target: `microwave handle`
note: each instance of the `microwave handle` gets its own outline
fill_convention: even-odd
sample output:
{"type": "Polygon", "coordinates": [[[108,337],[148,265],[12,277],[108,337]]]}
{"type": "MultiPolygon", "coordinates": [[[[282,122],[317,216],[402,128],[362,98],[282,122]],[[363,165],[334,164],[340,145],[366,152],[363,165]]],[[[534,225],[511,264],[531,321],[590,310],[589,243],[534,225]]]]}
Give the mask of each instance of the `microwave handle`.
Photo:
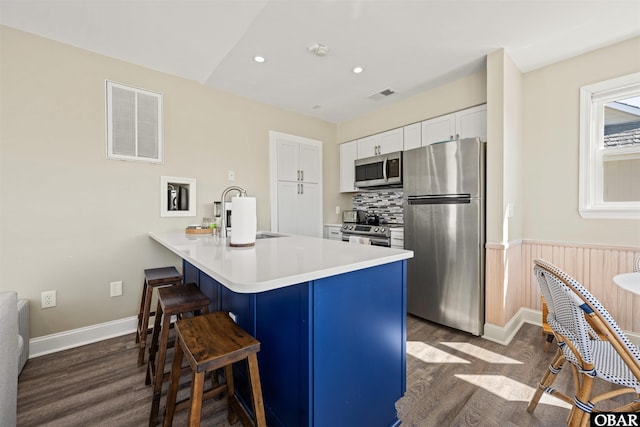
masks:
{"type": "Polygon", "coordinates": [[[387,180],[387,168],[388,158],[385,158],[383,164],[383,177],[386,182],[387,180]]]}

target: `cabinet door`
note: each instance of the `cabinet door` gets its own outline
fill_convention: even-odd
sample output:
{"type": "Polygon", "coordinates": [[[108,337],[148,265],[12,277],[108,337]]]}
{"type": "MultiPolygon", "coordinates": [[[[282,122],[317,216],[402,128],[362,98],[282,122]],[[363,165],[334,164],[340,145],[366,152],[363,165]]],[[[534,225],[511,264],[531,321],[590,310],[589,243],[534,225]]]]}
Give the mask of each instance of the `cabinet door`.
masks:
{"type": "Polygon", "coordinates": [[[293,181],[279,181],[277,184],[278,198],[278,232],[286,234],[298,234],[297,219],[301,214],[298,210],[300,183],[293,181]]]}
{"type": "Polygon", "coordinates": [[[444,116],[438,117],[422,122],[422,146],[429,145],[438,142],[447,141],[455,139],[456,129],[456,121],[455,114],[449,114],[444,116]]]}
{"type": "Polygon", "coordinates": [[[357,151],[358,159],[370,157],[377,155],[377,148],[381,142],[381,135],[379,134],[374,135],[357,140],[357,151]]]}
{"type": "Polygon", "coordinates": [[[487,136],[487,118],[486,105],[487,104],[463,110],[457,113],[456,118],[456,127],[460,138],[479,137],[481,141],[486,142],[487,136]]]}
{"type": "Polygon", "coordinates": [[[313,183],[318,183],[320,180],[320,173],[319,166],[321,163],[319,160],[321,153],[320,147],[316,145],[306,144],[299,144],[299,168],[301,172],[301,181],[313,183]]]}
{"type": "Polygon", "coordinates": [[[298,181],[298,171],[300,170],[299,163],[299,144],[293,141],[288,141],[280,138],[277,143],[277,180],[294,181],[298,181]]]}
{"type": "Polygon", "coordinates": [[[324,237],[325,239],[334,240],[342,240],[341,226],[336,226],[326,225],[325,228],[325,232],[324,237]]]}
{"type": "Polygon", "coordinates": [[[404,135],[403,128],[399,128],[384,132],[380,134],[380,142],[379,147],[378,154],[385,154],[404,150],[403,149],[403,145],[404,135]]]}
{"type": "Polygon", "coordinates": [[[403,135],[404,139],[403,144],[403,150],[408,150],[421,147],[421,123],[415,123],[410,125],[404,126],[403,131],[403,135]]]}
{"type": "Polygon", "coordinates": [[[297,234],[306,236],[317,237],[322,237],[322,203],[321,205],[322,196],[319,192],[319,184],[311,183],[301,183],[301,192],[298,198],[298,215],[297,234]]]}
{"type": "Polygon", "coordinates": [[[355,169],[354,162],[357,158],[357,141],[352,141],[340,145],[340,192],[353,192],[358,190],[354,187],[355,180],[355,169]]]}

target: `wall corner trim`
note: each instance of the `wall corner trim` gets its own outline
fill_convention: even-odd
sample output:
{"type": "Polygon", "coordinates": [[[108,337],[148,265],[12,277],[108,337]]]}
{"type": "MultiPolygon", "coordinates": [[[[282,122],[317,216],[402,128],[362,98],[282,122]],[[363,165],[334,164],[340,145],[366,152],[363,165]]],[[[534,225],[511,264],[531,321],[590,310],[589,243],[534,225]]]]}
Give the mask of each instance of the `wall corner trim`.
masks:
{"type": "Polygon", "coordinates": [[[29,358],[39,357],[48,354],[53,353],[120,336],[135,332],[137,327],[137,315],[125,318],[71,330],[30,339],[30,349],[29,358]]]}

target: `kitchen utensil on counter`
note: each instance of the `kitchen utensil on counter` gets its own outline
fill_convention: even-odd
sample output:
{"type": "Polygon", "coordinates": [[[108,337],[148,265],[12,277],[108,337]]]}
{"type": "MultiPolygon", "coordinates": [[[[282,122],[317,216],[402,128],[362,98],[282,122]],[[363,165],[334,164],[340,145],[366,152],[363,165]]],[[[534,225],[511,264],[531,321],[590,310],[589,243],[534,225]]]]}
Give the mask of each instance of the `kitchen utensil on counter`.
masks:
{"type": "Polygon", "coordinates": [[[241,195],[232,198],[233,226],[231,236],[230,246],[237,247],[251,246],[255,245],[257,227],[256,204],[256,198],[241,195]]]}

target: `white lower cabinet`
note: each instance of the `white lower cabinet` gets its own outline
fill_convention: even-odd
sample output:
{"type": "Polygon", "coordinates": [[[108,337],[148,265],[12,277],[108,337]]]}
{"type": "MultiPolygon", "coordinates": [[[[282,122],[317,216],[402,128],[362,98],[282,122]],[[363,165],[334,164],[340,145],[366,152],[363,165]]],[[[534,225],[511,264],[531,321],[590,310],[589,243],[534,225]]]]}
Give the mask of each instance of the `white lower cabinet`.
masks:
{"type": "Polygon", "coordinates": [[[278,181],[277,185],[278,197],[278,232],[286,234],[293,234],[310,236],[315,237],[322,237],[322,210],[321,197],[318,184],[283,181],[278,181]]]}
{"type": "Polygon", "coordinates": [[[325,225],[324,228],[324,237],[325,239],[336,240],[342,240],[342,236],[341,227],[340,225],[325,225]]]}
{"type": "Polygon", "coordinates": [[[395,227],[391,229],[391,247],[394,248],[404,249],[404,229],[400,227],[395,227]]]}

